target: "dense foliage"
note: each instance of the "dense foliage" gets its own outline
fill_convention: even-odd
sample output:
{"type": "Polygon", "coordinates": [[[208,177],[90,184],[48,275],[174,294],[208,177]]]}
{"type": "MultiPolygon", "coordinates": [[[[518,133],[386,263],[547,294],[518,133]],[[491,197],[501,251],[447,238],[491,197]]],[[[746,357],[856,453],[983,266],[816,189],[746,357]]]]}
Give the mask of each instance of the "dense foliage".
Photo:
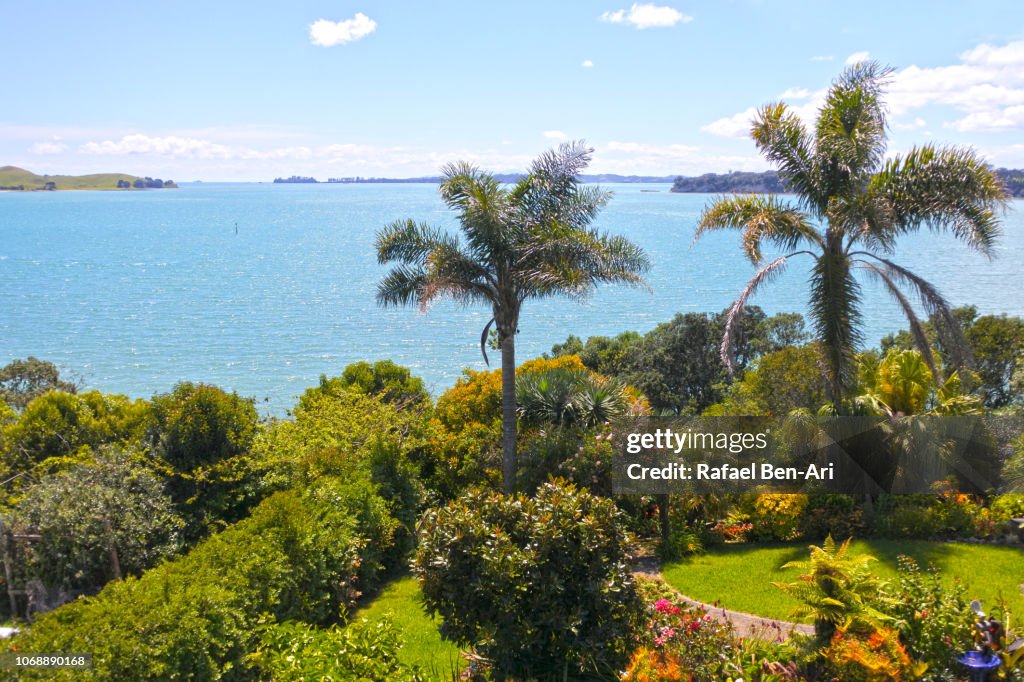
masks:
{"type": "Polygon", "coordinates": [[[533,498],[474,491],[442,508],[427,511],[421,524],[420,541],[415,564],[428,610],[443,616],[442,635],[474,649],[490,661],[497,674],[518,676],[590,673],[611,677],[624,665],[640,612],[638,599],[627,563],[626,540],[613,503],[567,485],[544,484],[533,498]]]}
{"type": "MultiPolygon", "coordinates": [[[[22,581],[39,580],[44,586],[72,592],[96,590],[109,580],[137,574],[173,553],[180,547],[183,522],[175,511],[160,479],[132,453],[108,448],[87,461],[73,465],[26,489],[11,515],[10,527],[15,534],[39,537],[34,541],[20,544],[19,562],[22,581]]],[[[47,604],[31,604],[35,608],[45,608],[47,604]]]]}
{"type": "Polygon", "coordinates": [[[24,360],[16,359],[0,369],[0,401],[5,402],[14,409],[22,409],[35,398],[51,390],[73,393],[77,390],[76,384],[60,378],[59,371],[53,363],[30,357],[24,360]]]}
{"type": "Polygon", "coordinates": [[[280,492],[262,502],[249,518],[201,543],[186,556],[160,565],[141,576],[109,584],[97,597],[80,599],[38,619],[29,631],[15,639],[15,646],[24,651],[93,652],[95,665],[89,677],[104,680],[173,679],[252,679],[254,663],[247,656],[258,648],[261,622],[295,619],[323,625],[337,620],[340,608],[350,605],[363,587],[371,587],[378,568],[362,561],[360,553],[372,541],[378,553],[389,543],[391,521],[381,500],[363,483],[326,480],[311,490],[280,492]]]}

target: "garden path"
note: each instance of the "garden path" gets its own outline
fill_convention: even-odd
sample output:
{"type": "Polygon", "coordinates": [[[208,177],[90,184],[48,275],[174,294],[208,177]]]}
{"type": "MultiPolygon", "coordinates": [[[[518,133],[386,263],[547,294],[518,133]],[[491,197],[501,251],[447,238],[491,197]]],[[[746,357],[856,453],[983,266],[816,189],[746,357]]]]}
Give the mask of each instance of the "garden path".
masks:
{"type": "MultiPolygon", "coordinates": [[[[755,638],[763,641],[778,642],[787,640],[794,634],[813,635],[814,631],[813,626],[766,618],[753,614],[735,611],[698,601],[680,593],[665,582],[675,592],[684,603],[701,608],[718,620],[732,624],[738,636],[755,638]]],[[[664,582],[661,572],[660,562],[656,556],[646,554],[634,558],[633,569],[634,574],[664,582]]]]}

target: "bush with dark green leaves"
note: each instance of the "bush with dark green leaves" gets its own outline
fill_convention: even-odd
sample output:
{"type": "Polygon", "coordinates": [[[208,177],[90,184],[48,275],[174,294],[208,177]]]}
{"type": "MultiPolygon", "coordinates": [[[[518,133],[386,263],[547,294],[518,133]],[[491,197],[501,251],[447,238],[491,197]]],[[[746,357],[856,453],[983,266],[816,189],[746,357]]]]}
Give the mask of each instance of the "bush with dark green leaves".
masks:
{"type": "Polygon", "coordinates": [[[96,453],[90,460],[71,466],[27,489],[12,511],[10,525],[14,534],[39,537],[34,541],[15,545],[23,580],[38,579],[49,588],[89,591],[101,587],[109,580],[138,573],[177,551],[181,543],[182,520],[176,513],[160,479],[142,463],[141,457],[122,450],[108,449],[96,453]]]}
{"type": "Polygon", "coordinates": [[[185,382],[176,385],[170,393],[155,395],[152,400],[153,417],[149,437],[158,454],[177,471],[186,472],[230,458],[247,453],[251,447],[257,430],[258,416],[253,401],[211,385],[185,382]]]}
{"type": "Polygon", "coordinates": [[[152,414],[147,437],[153,453],[168,470],[170,494],[188,522],[187,535],[191,541],[200,538],[218,523],[229,523],[242,519],[259,497],[249,456],[258,428],[258,415],[253,401],[211,385],[182,382],[169,393],[156,395],[152,400],[152,414]]]}
{"type": "Polygon", "coordinates": [[[11,408],[22,409],[35,398],[49,391],[59,391],[69,393],[77,392],[77,387],[75,383],[61,379],[59,371],[52,362],[41,360],[34,357],[30,357],[24,360],[15,359],[0,369],[0,401],[7,403],[11,408]]]}
{"type": "Polygon", "coordinates": [[[20,652],[92,652],[94,667],[90,673],[73,672],[74,679],[123,680],[172,679],[244,680],[256,677],[255,662],[248,657],[259,645],[261,626],[294,619],[318,625],[337,621],[340,609],[350,606],[363,587],[371,586],[379,568],[360,556],[372,541],[378,553],[385,550],[393,523],[379,498],[375,498],[368,483],[325,481],[309,492],[282,491],[264,500],[249,518],[205,540],[187,555],[147,571],[142,577],[111,583],[96,597],[82,598],[43,616],[13,642],[20,652]]]}
{"type": "Polygon", "coordinates": [[[446,506],[426,512],[421,522],[420,539],[415,565],[428,610],[443,617],[442,636],[473,648],[490,662],[496,676],[522,678],[585,674],[613,679],[626,662],[643,611],[628,564],[626,533],[620,524],[614,503],[563,483],[547,483],[531,498],[473,491],[446,506]]]}

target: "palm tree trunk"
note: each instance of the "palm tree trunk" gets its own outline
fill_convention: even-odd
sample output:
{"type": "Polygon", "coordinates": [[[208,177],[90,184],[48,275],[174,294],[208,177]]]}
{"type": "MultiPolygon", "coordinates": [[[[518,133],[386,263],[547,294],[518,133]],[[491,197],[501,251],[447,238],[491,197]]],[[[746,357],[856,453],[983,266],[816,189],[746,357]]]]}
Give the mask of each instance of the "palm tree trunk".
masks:
{"type": "Polygon", "coordinates": [[[515,487],[517,431],[517,422],[515,388],[515,333],[504,333],[500,329],[502,335],[501,344],[502,368],[502,444],[503,486],[506,494],[514,493],[515,487]]]}

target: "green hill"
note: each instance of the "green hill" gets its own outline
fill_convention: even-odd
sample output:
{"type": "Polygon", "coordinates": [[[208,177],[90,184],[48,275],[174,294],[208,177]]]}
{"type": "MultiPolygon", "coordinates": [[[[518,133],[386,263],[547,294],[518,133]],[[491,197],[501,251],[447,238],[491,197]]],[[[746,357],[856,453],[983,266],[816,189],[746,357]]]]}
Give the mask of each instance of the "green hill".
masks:
{"type": "Polygon", "coordinates": [[[25,191],[46,190],[101,190],[163,188],[175,188],[173,181],[139,177],[121,173],[92,174],[80,176],[58,175],[38,175],[27,170],[12,166],[2,166],[0,170],[0,190],[21,190],[25,191]]]}

